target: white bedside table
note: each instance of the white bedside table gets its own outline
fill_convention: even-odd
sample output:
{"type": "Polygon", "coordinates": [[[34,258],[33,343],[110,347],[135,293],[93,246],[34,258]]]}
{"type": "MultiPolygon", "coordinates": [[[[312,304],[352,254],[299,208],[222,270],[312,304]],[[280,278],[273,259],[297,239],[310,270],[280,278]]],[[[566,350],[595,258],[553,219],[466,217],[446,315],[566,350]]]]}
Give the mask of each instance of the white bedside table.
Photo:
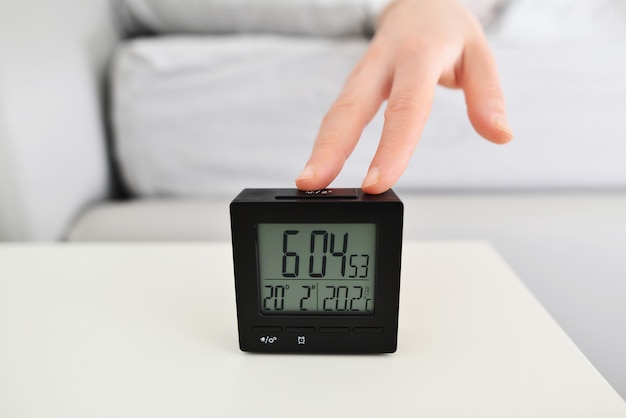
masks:
{"type": "Polygon", "coordinates": [[[241,353],[238,348],[230,244],[72,245],[0,245],[0,417],[499,417],[626,417],[626,404],[593,367],[490,246],[481,242],[407,242],[404,246],[398,353],[386,355],[269,355],[241,353]],[[209,304],[210,295],[220,303],[209,304]]]}

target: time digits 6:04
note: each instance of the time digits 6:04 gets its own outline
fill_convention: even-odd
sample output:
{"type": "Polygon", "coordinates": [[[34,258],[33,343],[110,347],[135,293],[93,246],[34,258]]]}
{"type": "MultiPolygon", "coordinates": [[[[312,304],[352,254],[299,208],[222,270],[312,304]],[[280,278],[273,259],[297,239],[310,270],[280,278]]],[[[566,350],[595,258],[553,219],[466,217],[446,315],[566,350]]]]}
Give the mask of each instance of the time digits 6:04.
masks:
{"type": "MultiPolygon", "coordinates": [[[[335,234],[324,230],[313,230],[310,235],[310,251],[308,259],[308,276],[314,278],[324,278],[326,275],[327,263],[329,254],[336,260],[341,262],[341,277],[346,277],[346,270],[349,269],[347,278],[367,278],[369,270],[369,260],[370,256],[367,254],[346,254],[348,246],[349,233],[343,234],[342,242],[340,250],[335,234]]],[[[295,278],[299,277],[300,265],[300,255],[296,252],[289,249],[289,237],[297,235],[301,231],[295,230],[286,230],[283,232],[282,253],[282,276],[288,278],[295,278]]]]}

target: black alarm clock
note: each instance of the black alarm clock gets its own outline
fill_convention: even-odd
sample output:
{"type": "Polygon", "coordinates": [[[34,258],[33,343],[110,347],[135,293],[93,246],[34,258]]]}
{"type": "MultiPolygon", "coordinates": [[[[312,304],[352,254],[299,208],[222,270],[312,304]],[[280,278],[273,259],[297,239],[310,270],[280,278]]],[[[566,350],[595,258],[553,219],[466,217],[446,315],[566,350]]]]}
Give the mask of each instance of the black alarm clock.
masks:
{"type": "Polygon", "coordinates": [[[245,189],[231,202],[230,209],[239,339],[240,350],[256,352],[311,353],[387,353],[396,351],[397,342],[403,213],[403,204],[392,190],[379,195],[369,195],[358,189],[328,189],[306,192],[295,189],[245,189]]]}

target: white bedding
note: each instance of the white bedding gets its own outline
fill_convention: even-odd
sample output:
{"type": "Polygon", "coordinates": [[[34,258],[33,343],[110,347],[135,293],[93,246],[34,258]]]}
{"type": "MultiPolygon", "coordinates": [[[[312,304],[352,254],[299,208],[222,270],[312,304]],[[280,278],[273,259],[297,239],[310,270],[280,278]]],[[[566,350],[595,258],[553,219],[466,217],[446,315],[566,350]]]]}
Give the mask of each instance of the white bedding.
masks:
{"type": "MultiPolygon", "coordinates": [[[[125,179],[132,192],[140,196],[233,194],[243,187],[290,187],[306,161],[321,118],[335,97],[349,71],[368,45],[365,38],[311,38],[264,35],[232,35],[228,36],[169,36],[133,40],[119,49],[113,70],[113,104],[116,153],[125,179]]],[[[448,190],[626,188],[626,132],[623,122],[626,111],[626,45],[613,30],[610,38],[588,42],[547,42],[539,36],[525,38],[508,27],[506,22],[520,22],[514,15],[530,11],[521,3],[512,5],[493,34],[495,51],[508,101],[509,118],[517,139],[507,146],[497,146],[480,139],[472,130],[466,116],[461,92],[441,89],[437,92],[433,112],[409,168],[399,183],[398,188],[448,190]]],[[[334,186],[359,186],[376,146],[383,120],[381,112],[367,129],[360,144],[334,186]]]]}

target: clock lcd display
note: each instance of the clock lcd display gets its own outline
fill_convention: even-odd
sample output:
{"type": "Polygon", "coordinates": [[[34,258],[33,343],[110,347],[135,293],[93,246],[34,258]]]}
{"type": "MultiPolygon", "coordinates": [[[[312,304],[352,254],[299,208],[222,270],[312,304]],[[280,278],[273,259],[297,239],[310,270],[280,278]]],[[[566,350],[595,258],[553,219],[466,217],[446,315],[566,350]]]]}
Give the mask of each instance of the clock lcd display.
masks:
{"type": "Polygon", "coordinates": [[[260,309],[263,314],[316,314],[349,315],[370,314],[374,313],[374,304],[376,249],[376,225],[372,223],[352,224],[348,223],[302,224],[283,224],[263,223],[257,225],[257,243],[259,263],[260,309]]]}

